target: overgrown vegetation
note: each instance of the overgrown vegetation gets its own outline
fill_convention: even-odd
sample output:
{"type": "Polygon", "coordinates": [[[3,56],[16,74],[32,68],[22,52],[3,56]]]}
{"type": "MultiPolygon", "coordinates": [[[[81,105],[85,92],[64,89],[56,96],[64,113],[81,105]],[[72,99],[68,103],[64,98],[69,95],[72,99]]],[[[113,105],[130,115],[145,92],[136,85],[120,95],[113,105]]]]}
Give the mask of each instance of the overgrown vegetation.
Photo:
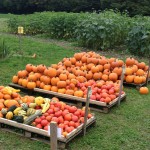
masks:
{"type": "Polygon", "coordinates": [[[17,27],[21,25],[25,28],[25,34],[33,35],[46,33],[48,37],[52,38],[67,39],[73,39],[83,46],[88,47],[99,50],[100,49],[104,50],[113,49],[121,45],[130,52],[136,55],[143,55],[147,56],[147,52],[149,52],[150,44],[149,31],[150,33],[150,17],[144,17],[138,16],[131,18],[125,13],[121,14],[120,12],[109,11],[105,11],[98,14],[96,13],[66,13],[60,12],[62,13],[49,12],[37,13],[30,15],[24,16],[26,15],[16,16],[11,18],[8,23],[9,28],[11,33],[17,33],[17,27]]]}

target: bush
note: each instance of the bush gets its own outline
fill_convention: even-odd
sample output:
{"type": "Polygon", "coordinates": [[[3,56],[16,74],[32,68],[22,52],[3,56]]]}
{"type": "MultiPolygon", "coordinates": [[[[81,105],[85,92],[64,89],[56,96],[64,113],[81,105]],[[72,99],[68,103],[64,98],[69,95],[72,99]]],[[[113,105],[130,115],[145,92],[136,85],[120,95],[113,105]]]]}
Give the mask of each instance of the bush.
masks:
{"type": "Polygon", "coordinates": [[[128,35],[127,42],[127,46],[130,53],[135,55],[142,56],[150,57],[150,25],[148,29],[145,24],[143,25],[134,26],[131,30],[128,35]]]}
{"type": "Polygon", "coordinates": [[[36,14],[16,16],[10,19],[8,23],[10,32],[17,33],[17,27],[21,25],[24,27],[25,34],[31,34],[33,35],[46,33],[50,38],[65,39],[73,39],[78,42],[82,46],[89,47],[95,49],[100,49],[104,50],[109,49],[114,49],[122,44],[126,48],[133,54],[139,55],[144,54],[149,50],[149,40],[150,22],[150,18],[146,17],[136,16],[132,18],[125,13],[121,14],[120,12],[108,11],[98,13],[70,13],[60,12],[58,13],[52,12],[34,13],[36,14]]]}
{"type": "Polygon", "coordinates": [[[128,23],[131,21],[131,18],[127,17],[126,15],[122,15],[119,13],[115,13],[111,11],[105,11],[105,12],[98,14],[94,13],[92,14],[88,14],[86,19],[80,21],[80,22],[77,27],[76,31],[76,35],[78,40],[82,45],[96,49],[104,49],[113,48],[113,47],[124,43],[128,33],[131,26],[132,25],[128,23]]]}

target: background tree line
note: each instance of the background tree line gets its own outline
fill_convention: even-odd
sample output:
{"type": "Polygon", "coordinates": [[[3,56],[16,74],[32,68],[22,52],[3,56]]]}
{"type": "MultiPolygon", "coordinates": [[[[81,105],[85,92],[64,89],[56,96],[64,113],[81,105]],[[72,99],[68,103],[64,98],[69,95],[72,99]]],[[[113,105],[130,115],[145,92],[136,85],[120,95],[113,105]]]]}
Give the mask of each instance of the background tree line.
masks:
{"type": "Polygon", "coordinates": [[[117,9],[121,11],[123,11],[127,10],[131,16],[133,16],[139,14],[146,15],[150,15],[150,0],[0,0],[0,12],[3,13],[14,13],[18,14],[27,13],[31,13],[39,11],[61,11],[72,12],[91,11],[96,10],[96,11],[108,9],[117,9]]]}

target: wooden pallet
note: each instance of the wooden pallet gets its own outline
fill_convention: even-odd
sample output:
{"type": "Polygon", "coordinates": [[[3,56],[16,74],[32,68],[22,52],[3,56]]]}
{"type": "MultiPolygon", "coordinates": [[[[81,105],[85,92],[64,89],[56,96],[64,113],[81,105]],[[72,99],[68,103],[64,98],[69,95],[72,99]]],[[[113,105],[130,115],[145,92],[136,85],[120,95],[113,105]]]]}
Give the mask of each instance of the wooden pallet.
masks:
{"type": "MultiPolygon", "coordinates": [[[[136,87],[136,88],[138,91],[140,87],[145,86],[146,86],[147,82],[141,84],[137,84],[131,83],[123,82],[123,85],[132,87],[136,87]]],[[[150,81],[150,79],[148,79],[148,84],[150,81]]]]}
{"type": "MultiPolygon", "coordinates": [[[[4,119],[6,118],[0,118],[0,130],[6,131],[17,134],[18,135],[23,136],[27,138],[29,138],[33,140],[42,141],[42,142],[50,144],[50,136],[47,131],[40,129],[39,129],[35,127],[23,124],[15,122],[15,121],[4,119]]],[[[75,129],[70,133],[67,136],[67,137],[62,136],[57,138],[58,142],[58,145],[60,149],[65,149],[68,144],[68,143],[81,133],[82,133],[83,129],[83,124],[80,125],[80,126],[75,129]]],[[[87,120],[87,125],[85,126],[90,127],[92,125],[94,125],[96,121],[95,117],[93,115],[93,117],[87,120]]]]}
{"type": "MultiPolygon", "coordinates": [[[[28,89],[24,88],[21,86],[17,84],[11,84],[13,83],[9,84],[11,86],[15,88],[18,88],[22,90],[23,88],[23,91],[28,92],[33,95],[38,93],[42,96],[47,97],[51,97],[55,96],[61,99],[61,101],[63,101],[67,103],[68,104],[72,105],[72,104],[76,105],[76,106],[81,108],[81,107],[85,106],[86,100],[87,99],[78,97],[65,94],[63,94],[55,92],[45,90],[37,88],[36,88],[33,90],[32,91],[28,89]]],[[[117,105],[118,101],[118,98],[116,98],[116,99],[112,101],[108,104],[107,103],[94,100],[90,100],[90,108],[93,110],[105,113],[108,113],[113,106],[117,105]]],[[[123,94],[121,97],[121,101],[125,99],[126,98],[126,94],[123,94]]]]}

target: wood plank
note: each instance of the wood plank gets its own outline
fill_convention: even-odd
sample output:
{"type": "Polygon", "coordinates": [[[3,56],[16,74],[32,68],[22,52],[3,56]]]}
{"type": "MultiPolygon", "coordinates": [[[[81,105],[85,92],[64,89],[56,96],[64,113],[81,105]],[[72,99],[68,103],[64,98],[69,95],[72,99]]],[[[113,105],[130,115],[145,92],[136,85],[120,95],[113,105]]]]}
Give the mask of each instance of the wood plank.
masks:
{"type": "MultiPolygon", "coordinates": [[[[10,126],[25,130],[25,131],[38,134],[39,135],[45,136],[46,137],[50,137],[48,134],[48,132],[44,130],[36,128],[36,127],[31,126],[15,122],[15,121],[4,119],[6,118],[0,118],[0,124],[2,123],[10,126]]],[[[79,134],[79,132],[81,133],[82,132],[83,124],[82,124],[77,128],[75,129],[73,133],[71,132],[72,133],[68,134],[66,138],[62,136],[60,139],[60,137],[56,138],[58,139],[58,141],[65,143],[68,141],[70,141],[74,136],[79,134]]],[[[87,125],[88,126],[92,124],[92,123],[96,121],[95,116],[91,117],[89,120],[88,118],[87,125]]],[[[6,129],[4,128],[0,128],[4,130],[6,129]]]]}
{"type": "MultiPolygon", "coordinates": [[[[48,132],[44,130],[36,128],[36,127],[31,126],[19,123],[16,122],[11,120],[8,120],[4,118],[0,118],[0,123],[3,123],[11,126],[16,127],[20,129],[21,129],[31,132],[36,133],[42,135],[46,137],[50,137],[48,134],[48,132]]],[[[63,136],[60,138],[58,136],[58,140],[59,140],[63,142],[67,141],[66,140],[63,136]]]]}

